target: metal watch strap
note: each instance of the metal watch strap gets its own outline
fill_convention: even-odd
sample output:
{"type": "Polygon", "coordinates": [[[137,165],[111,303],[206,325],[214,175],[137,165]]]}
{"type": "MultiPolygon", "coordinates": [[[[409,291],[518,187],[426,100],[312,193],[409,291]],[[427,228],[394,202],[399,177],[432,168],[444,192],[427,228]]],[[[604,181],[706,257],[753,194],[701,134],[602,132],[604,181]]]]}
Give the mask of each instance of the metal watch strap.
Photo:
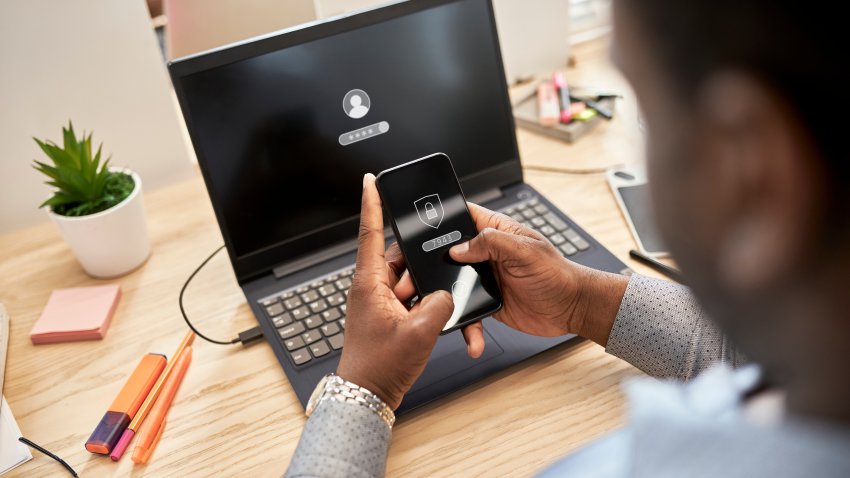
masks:
{"type": "Polygon", "coordinates": [[[334,374],[330,374],[327,378],[324,391],[316,406],[320,403],[327,400],[331,400],[339,402],[355,404],[366,407],[375,413],[387,424],[390,429],[393,427],[395,420],[395,415],[393,411],[387,404],[371,391],[354,383],[345,380],[334,374]]]}

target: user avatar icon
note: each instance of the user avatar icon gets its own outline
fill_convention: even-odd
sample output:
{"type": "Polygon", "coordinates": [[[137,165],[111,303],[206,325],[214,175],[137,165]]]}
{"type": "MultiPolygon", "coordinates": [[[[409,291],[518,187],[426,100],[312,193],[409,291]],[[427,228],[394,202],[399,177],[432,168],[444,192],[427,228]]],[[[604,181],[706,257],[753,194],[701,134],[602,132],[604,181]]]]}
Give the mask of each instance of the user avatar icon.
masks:
{"type": "Polygon", "coordinates": [[[369,96],[365,91],[358,89],[353,89],[346,94],[343,100],[343,109],[348,116],[354,119],[358,119],[363,117],[370,111],[371,103],[369,96]]]}

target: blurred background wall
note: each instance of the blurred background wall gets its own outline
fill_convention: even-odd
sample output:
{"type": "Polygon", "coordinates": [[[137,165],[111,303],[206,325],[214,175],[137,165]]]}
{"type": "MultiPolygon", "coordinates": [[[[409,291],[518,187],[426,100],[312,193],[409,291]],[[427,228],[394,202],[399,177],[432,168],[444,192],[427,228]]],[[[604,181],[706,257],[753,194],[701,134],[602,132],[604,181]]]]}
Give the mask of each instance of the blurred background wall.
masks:
{"type": "MultiPolygon", "coordinates": [[[[94,142],[104,142],[104,151],[112,154],[114,165],[130,167],[141,175],[146,192],[193,175],[195,160],[165,66],[165,61],[296,25],[386,3],[381,0],[1,0],[0,5],[0,205],[0,234],[46,220],[46,213],[36,208],[50,193],[39,174],[31,168],[31,160],[45,158],[31,137],[60,141],[61,128],[71,118],[78,132],[94,130],[94,142]]],[[[571,42],[606,32],[608,0],[493,0],[508,78],[511,82],[566,66],[571,42]]]]}
{"type": "Polygon", "coordinates": [[[31,165],[33,159],[46,159],[31,137],[61,142],[61,127],[71,119],[77,131],[94,131],[94,142],[104,142],[104,151],[112,154],[112,164],[132,168],[141,175],[146,191],[193,174],[187,147],[171,95],[171,88],[144,0],[97,0],[75,1],[53,0],[3,0],[0,4],[0,156],[0,231],[5,232],[48,219],[45,212],[36,208],[51,192],[31,165]]]}

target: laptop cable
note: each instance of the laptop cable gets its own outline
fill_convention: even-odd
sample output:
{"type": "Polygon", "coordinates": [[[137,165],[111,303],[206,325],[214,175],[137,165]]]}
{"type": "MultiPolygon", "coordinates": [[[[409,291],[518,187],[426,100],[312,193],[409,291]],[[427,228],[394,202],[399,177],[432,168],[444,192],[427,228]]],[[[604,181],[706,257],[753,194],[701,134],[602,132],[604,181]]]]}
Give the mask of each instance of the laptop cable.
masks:
{"type": "Polygon", "coordinates": [[[211,254],[192,272],[183,285],[180,291],[179,298],[179,305],[181,313],[188,327],[199,337],[211,343],[222,345],[230,345],[238,343],[247,344],[263,337],[263,332],[260,326],[255,327],[241,332],[234,338],[229,341],[213,339],[205,335],[196,328],[191,322],[185,310],[183,300],[185,291],[193,279],[203,268],[208,263],[222,250],[226,247],[222,245],[211,254]]]}

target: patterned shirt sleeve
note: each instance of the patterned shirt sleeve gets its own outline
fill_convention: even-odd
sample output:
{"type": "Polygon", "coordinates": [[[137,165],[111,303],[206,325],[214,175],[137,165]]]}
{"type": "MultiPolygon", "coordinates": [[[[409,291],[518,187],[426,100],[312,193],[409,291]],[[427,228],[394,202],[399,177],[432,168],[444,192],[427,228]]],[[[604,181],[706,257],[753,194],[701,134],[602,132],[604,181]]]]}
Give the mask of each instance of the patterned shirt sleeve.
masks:
{"type": "Polygon", "coordinates": [[[366,408],[355,404],[339,402],[329,400],[321,403],[306,423],[298,445],[286,474],[285,478],[318,477],[338,477],[367,478],[384,476],[391,435],[389,427],[377,414],[366,408]]]}
{"type": "Polygon", "coordinates": [[[630,280],[608,340],[606,351],[630,363],[650,375],[688,380],[715,363],[722,362],[734,367],[741,365],[747,361],[703,312],[687,287],[670,282],[634,275],[630,280]]]}

